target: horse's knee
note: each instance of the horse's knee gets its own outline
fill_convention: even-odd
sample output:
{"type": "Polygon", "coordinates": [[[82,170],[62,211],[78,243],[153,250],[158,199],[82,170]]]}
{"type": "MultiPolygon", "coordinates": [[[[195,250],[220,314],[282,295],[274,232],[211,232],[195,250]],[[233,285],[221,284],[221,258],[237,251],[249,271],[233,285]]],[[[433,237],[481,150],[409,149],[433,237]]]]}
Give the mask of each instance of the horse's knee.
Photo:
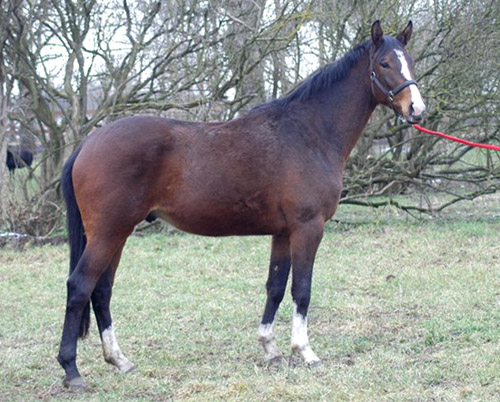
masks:
{"type": "Polygon", "coordinates": [[[285,292],[286,286],[267,285],[267,292],[268,298],[272,300],[274,303],[279,304],[283,299],[285,292]]]}

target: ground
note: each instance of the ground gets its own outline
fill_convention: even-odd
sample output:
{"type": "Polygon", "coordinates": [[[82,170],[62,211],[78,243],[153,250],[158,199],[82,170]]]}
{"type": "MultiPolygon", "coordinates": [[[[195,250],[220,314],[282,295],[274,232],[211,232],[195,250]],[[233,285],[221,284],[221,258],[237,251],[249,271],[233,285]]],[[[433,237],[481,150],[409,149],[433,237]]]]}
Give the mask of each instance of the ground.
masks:
{"type": "Polygon", "coordinates": [[[288,358],[280,367],[268,366],[263,360],[263,351],[257,341],[257,330],[264,302],[270,238],[261,237],[206,238],[180,234],[152,234],[130,237],[118,272],[112,305],[118,339],[126,356],[139,366],[135,372],[123,375],[104,362],[94,319],[89,338],[79,343],[78,364],[89,388],[86,392],[73,392],[62,388],[63,371],[55,360],[61,332],[64,310],[68,255],[66,245],[25,246],[22,252],[8,246],[0,249],[0,401],[60,400],[105,401],[221,400],[264,401],[356,401],[499,400],[500,392],[500,208],[498,196],[456,206],[446,216],[417,219],[390,209],[376,210],[341,207],[335,221],[329,223],[317,259],[313,281],[313,294],[309,317],[310,341],[323,363],[317,368],[306,368],[289,350],[292,305],[288,291],[277,318],[277,343],[288,358]]]}

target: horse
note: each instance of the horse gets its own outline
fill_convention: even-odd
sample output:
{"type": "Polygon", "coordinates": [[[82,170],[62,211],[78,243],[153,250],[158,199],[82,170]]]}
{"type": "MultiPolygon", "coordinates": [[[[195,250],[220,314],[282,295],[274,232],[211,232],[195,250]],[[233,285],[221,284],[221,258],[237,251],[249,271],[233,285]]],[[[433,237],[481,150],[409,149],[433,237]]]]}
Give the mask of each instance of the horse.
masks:
{"type": "Polygon", "coordinates": [[[307,328],[307,313],[310,302],[313,265],[326,223],[335,213],[341,192],[343,168],[376,105],[383,104],[411,124],[422,120],[425,105],[414,78],[413,63],[405,48],[412,34],[412,21],[396,36],[385,35],[378,20],[371,27],[371,38],[357,45],[337,61],[319,70],[286,95],[254,108],[233,120],[225,122],[190,122],[151,116],[126,117],[97,129],[80,144],[63,166],[62,187],[67,209],[67,219],[70,248],[70,274],[67,280],[67,299],[62,336],[57,360],[65,371],[64,384],[69,387],[86,387],[76,365],[77,341],[89,332],[90,302],[95,314],[105,360],[126,373],[136,366],[124,356],[119,346],[112,321],[110,303],[115,275],[126,240],[136,225],[145,219],[161,218],[183,231],[204,236],[267,235],[272,237],[270,262],[266,286],[267,296],[258,334],[267,360],[279,360],[283,356],[276,344],[273,329],[276,312],[283,298],[290,271],[292,275],[291,291],[293,302],[291,349],[309,366],[321,362],[310,346],[307,328]]]}
{"type": "Polygon", "coordinates": [[[18,153],[14,153],[7,148],[6,166],[7,164],[8,169],[12,174],[15,169],[18,169],[31,166],[33,159],[33,154],[31,151],[24,149],[20,149],[18,153]]]}

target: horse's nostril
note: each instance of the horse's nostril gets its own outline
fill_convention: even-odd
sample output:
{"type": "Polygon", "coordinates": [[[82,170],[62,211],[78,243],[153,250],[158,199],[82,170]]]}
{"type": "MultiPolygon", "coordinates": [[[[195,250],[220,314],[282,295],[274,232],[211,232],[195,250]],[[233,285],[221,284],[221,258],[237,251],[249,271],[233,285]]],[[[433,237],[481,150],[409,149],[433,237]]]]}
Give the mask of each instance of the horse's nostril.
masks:
{"type": "Polygon", "coordinates": [[[411,102],[409,110],[411,116],[419,119],[420,120],[422,119],[425,113],[425,105],[418,105],[417,103],[416,108],[413,102],[411,102]]]}
{"type": "Polygon", "coordinates": [[[420,122],[423,118],[423,113],[415,114],[415,110],[412,109],[414,108],[410,108],[410,114],[406,119],[407,122],[411,124],[414,124],[420,122]]]}
{"type": "Polygon", "coordinates": [[[416,114],[416,112],[413,106],[413,103],[411,103],[410,108],[410,115],[413,121],[417,121],[417,122],[422,120],[423,116],[423,112],[421,113],[416,114]]]}

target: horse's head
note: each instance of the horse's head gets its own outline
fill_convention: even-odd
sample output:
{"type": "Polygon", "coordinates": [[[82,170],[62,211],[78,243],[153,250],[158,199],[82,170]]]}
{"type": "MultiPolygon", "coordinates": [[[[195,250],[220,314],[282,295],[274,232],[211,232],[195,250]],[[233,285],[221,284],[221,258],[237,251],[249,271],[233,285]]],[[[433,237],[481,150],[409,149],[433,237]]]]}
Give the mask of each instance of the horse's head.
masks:
{"type": "Polygon", "coordinates": [[[411,20],[396,38],[384,35],[379,20],[372,24],[371,32],[372,40],[370,63],[370,76],[372,83],[372,92],[378,103],[391,107],[397,115],[403,118],[410,124],[419,122],[423,117],[425,110],[425,106],[417,84],[414,79],[413,62],[405,48],[410,39],[412,32],[412,24],[411,20]]]}

